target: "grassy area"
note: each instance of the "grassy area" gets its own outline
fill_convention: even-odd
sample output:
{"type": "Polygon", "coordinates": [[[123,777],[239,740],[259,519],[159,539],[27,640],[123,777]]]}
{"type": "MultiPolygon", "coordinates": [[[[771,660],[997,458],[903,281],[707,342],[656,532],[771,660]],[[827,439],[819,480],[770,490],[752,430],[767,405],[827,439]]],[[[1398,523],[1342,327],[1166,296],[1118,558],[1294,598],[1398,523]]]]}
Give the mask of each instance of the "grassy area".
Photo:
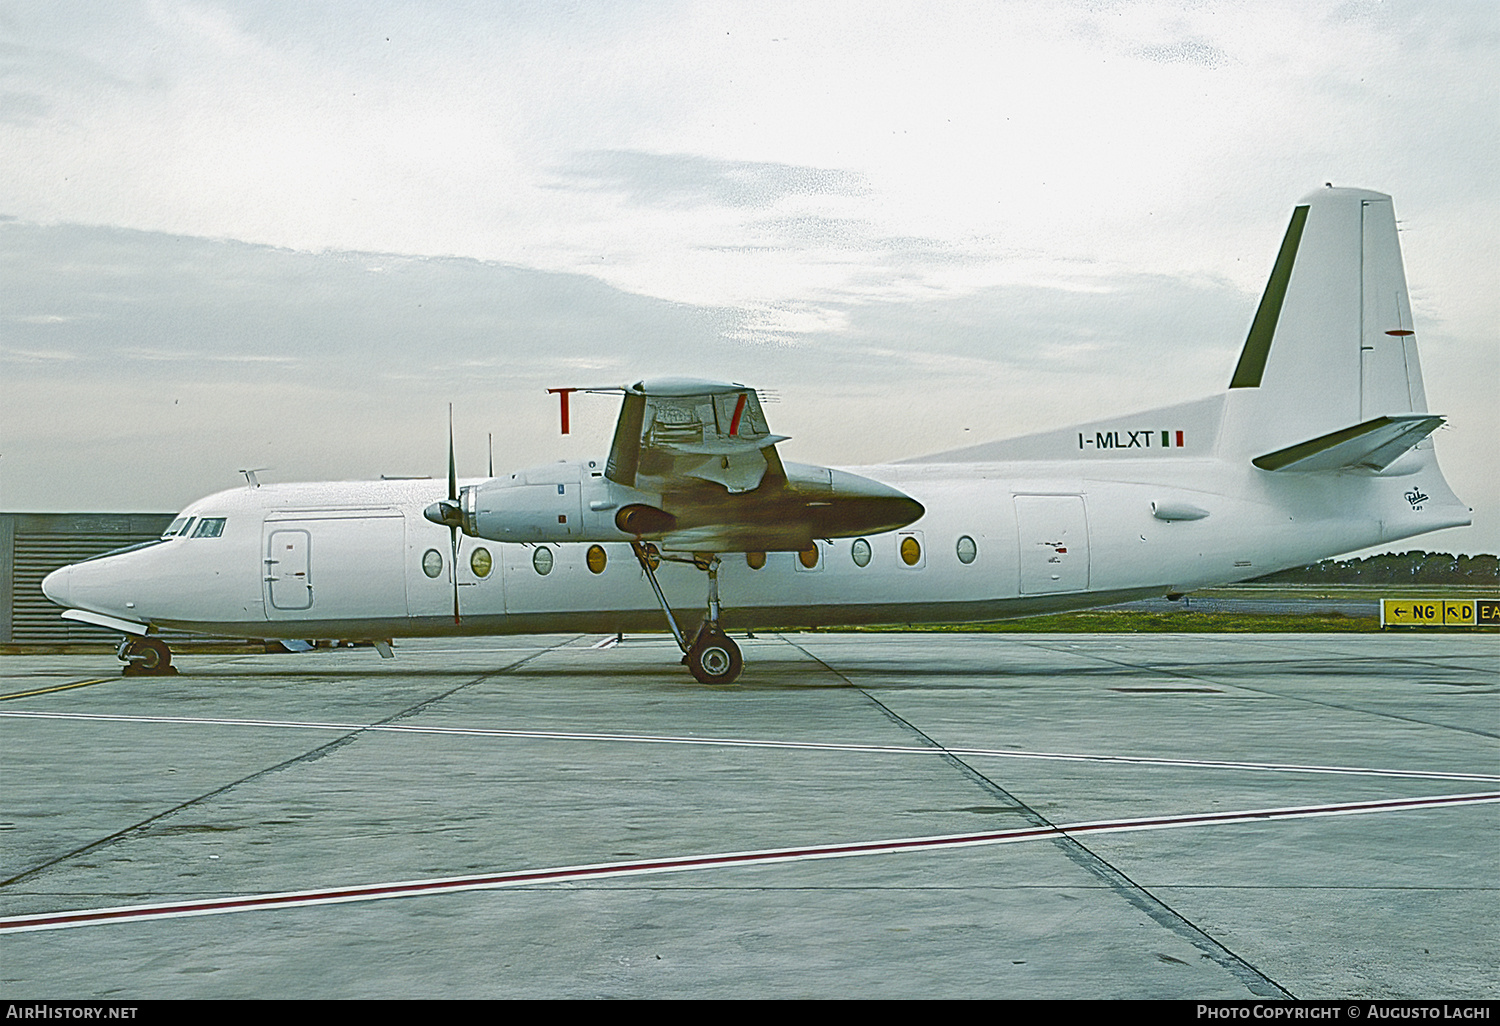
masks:
{"type": "Polygon", "coordinates": [[[1151,612],[1101,610],[1058,614],[984,623],[929,625],[893,625],[872,627],[819,629],[828,632],[864,631],[1063,633],[1272,633],[1377,632],[1381,630],[1377,617],[1351,617],[1335,613],[1300,615],[1268,615],[1235,613],[1151,612]]]}
{"type": "Polygon", "coordinates": [[[1245,598],[1298,600],[1313,599],[1359,599],[1378,600],[1384,598],[1427,599],[1456,598],[1500,598],[1500,587],[1493,585],[1376,585],[1247,583],[1195,590],[1190,596],[1197,598],[1245,598]]]}
{"type": "MultiPolygon", "coordinates": [[[[1352,617],[1333,612],[1298,615],[1279,615],[1183,611],[1157,612],[1099,610],[1058,614],[986,623],[930,625],[896,625],[850,628],[821,628],[826,632],[870,631],[881,632],[900,632],[1129,633],[1377,633],[1382,631],[1378,617],[1352,617]]],[[[1496,628],[1459,627],[1441,628],[1391,627],[1384,630],[1403,632],[1418,631],[1425,633],[1498,633],[1496,628]]]]}

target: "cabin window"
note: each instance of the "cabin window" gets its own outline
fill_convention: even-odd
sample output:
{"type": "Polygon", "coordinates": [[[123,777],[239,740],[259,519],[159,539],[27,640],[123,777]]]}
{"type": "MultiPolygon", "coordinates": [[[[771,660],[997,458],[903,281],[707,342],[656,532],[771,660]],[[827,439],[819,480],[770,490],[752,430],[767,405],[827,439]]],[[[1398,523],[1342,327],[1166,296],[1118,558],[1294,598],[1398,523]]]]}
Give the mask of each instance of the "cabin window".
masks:
{"type": "Polygon", "coordinates": [[[753,570],[761,570],[766,564],[766,553],[761,551],[754,552],[746,552],[745,556],[747,565],[753,570]]]}
{"type": "Polygon", "coordinates": [[[532,561],[535,571],[540,575],[544,576],[550,573],[554,564],[553,554],[547,546],[538,546],[533,553],[532,561]]]}
{"type": "Polygon", "coordinates": [[[858,567],[865,567],[870,563],[872,555],[871,547],[867,539],[861,538],[854,541],[851,547],[851,558],[858,567]]]}
{"type": "Polygon", "coordinates": [[[914,534],[907,534],[902,536],[898,546],[898,550],[901,560],[907,567],[920,568],[923,563],[923,553],[920,539],[914,534]]]}
{"type": "Polygon", "coordinates": [[[590,546],[586,554],[586,565],[590,572],[597,575],[602,574],[607,565],[607,552],[598,544],[590,546]]]}
{"type": "Polygon", "coordinates": [[[972,537],[966,535],[959,538],[956,547],[957,557],[961,563],[967,565],[973,563],[977,556],[977,545],[972,537]]]}
{"type": "Polygon", "coordinates": [[[797,554],[800,566],[807,570],[815,570],[820,568],[820,549],[815,541],[809,548],[802,550],[797,554]]]}
{"type": "Polygon", "coordinates": [[[421,564],[423,572],[430,578],[436,579],[442,572],[444,561],[441,553],[436,549],[429,549],[423,555],[421,564]]]}
{"type": "Polygon", "coordinates": [[[470,558],[471,570],[477,578],[486,578],[492,570],[493,562],[492,557],[488,549],[482,546],[474,549],[470,558]]]}
{"type": "Polygon", "coordinates": [[[191,537],[198,538],[216,538],[221,536],[226,522],[226,518],[204,518],[199,524],[191,537]]]}

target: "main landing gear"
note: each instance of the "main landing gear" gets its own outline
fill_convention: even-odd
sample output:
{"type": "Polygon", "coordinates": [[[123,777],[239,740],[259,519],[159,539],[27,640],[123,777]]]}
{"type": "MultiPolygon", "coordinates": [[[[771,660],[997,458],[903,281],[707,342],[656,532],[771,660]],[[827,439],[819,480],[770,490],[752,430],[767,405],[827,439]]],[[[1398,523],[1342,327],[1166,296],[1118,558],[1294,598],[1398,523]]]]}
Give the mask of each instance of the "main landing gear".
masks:
{"type": "Polygon", "coordinates": [[[684,653],[683,662],[701,684],[728,684],[736,680],[742,669],[743,661],[738,645],[724,633],[719,624],[720,606],[717,577],[720,561],[717,555],[695,556],[691,559],[663,557],[655,547],[638,541],[632,541],[632,548],[652,587],[676,642],[684,653]],[[655,574],[656,567],[663,558],[679,562],[687,562],[708,573],[709,588],[705,618],[690,641],[684,634],[666,600],[655,574]]]}
{"type": "Polygon", "coordinates": [[[171,662],[171,649],[159,639],[140,636],[125,636],[117,648],[117,656],[126,664],[122,671],[124,675],[172,675],[178,672],[171,662]]]}

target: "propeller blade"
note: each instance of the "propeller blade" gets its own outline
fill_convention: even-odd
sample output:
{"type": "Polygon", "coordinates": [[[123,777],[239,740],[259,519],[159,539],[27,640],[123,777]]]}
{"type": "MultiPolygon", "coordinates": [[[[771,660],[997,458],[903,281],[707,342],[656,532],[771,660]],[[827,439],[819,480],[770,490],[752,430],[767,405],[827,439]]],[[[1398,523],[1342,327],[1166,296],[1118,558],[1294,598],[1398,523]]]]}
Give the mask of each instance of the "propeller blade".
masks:
{"type": "Polygon", "coordinates": [[[459,543],[459,530],[457,526],[450,527],[452,554],[451,573],[453,584],[453,610],[454,622],[457,627],[461,623],[459,604],[459,584],[458,579],[459,565],[458,561],[459,543]]]}
{"type": "MultiPolygon", "coordinates": [[[[451,577],[453,585],[453,612],[455,627],[461,624],[459,601],[458,561],[459,545],[459,525],[461,518],[456,472],[453,420],[453,404],[449,403],[449,452],[448,475],[448,504],[438,504],[442,520],[450,525],[451,551],[451,577]]],[[[426,515],[433,520],[430,508],[426,515]]]]}
{"type": "Polygon", "coordinates": [[[458,499],[455,455],[454,450],[453,405],[449,403],[449,430],[448,499],[453,502],[458,499]]]}

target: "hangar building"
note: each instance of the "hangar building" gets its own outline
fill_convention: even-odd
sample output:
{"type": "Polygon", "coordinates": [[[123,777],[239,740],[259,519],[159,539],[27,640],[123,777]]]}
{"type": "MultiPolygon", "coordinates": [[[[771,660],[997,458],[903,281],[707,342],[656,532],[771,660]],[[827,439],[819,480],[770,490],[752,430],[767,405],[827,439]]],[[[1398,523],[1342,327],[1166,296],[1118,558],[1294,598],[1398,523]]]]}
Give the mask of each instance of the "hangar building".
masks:
{"type": "Polygon", "coordinates": [[[61,610],[42,594],[40,583],[53,569],[96,555],[159,537],[174,517],[172,513],[0,513],[0,644],[25,643],[114,642],[120,635],[103,628],[61,619],[61,610]]]}

